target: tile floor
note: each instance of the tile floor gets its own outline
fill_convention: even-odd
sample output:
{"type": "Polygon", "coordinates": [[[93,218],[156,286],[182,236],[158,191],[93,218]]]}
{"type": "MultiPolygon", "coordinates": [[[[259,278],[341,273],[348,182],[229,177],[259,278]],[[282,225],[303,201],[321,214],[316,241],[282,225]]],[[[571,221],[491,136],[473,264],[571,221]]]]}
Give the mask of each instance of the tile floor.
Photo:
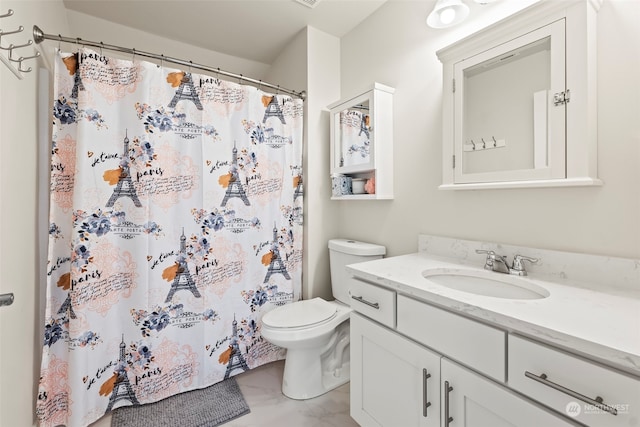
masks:
{"type": "MultiPolygon", "coordinates": [[[[348,383],[326,394],[313,399],[301,401],[289,399],[282,394],[281,389],[284,365],[284,361],[278,361],[254,369],[248,372],[240,374],[235,377],[250,408],[250,413],[222,425],[220,427],[359,427],[349,415],[350,389],[348,383]]],[[[111,416],[105,416],[89,427],[110,427],[111,421],[111,416]]]]}
{"type": "Polygon", "coordinates": [[[239,375],[235,377],[251,410],[250,413],[224,424],[220,427],[351,427],[359,426],[349,415],[349,401],[350,391],[348,383],[326,394],[313,399],[301,401],[289,399],[282,394],[281,389],[284,361],[279,361],[268,364],[239,375]]]}

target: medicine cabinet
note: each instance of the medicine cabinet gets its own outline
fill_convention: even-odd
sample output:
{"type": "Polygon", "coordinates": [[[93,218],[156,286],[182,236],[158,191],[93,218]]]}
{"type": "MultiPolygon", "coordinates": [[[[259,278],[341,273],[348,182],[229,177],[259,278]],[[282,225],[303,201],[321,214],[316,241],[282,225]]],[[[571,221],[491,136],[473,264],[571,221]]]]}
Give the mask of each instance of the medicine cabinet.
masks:
{"type": "Polygon", "coordinates": [[[354,180],[363,180],[367,182],[365,193],[332,195],[332,200],[354,200],[393,199],[393,94],[396,89],[375,82],[366,91],[347,97],[328,106],[330,113],[330,172],[332,177],[344,176],[354,180]]]}
{"type": "Polygon", "coordinates": [[[600,1],[586,0],[553,1],[543,0],[436,53],[443,65],[443,182],[439,189],[469,189],[600,185],[601,181],[597,178],[596,19],[600,1]]]}

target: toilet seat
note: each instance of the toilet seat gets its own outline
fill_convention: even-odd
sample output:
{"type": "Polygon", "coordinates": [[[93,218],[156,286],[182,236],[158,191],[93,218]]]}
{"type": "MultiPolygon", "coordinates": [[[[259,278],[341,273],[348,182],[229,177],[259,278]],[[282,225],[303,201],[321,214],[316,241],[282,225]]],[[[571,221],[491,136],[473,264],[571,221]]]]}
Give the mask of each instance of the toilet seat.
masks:
{"type": "Polygon", "coordinates": [[[314,326],[330,321],[337,315],[337,308],[335,304],[332,304],[321,298],[314,298],[309,300],[302,300],[294,303],[279,307],[265,314],[262,320],[264,324],[271,328],[282,329],[308,328],[314,326]]]}

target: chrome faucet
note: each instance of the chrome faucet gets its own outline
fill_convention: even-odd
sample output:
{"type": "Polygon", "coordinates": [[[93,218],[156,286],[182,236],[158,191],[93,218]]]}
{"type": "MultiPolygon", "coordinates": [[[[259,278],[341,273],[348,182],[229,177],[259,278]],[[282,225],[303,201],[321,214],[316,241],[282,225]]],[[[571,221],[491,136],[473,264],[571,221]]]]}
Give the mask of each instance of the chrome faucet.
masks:
{"type": "Polygon", "coordinates": [[[509,266],[506,256],[497,255],[493,250],[481,250],[479,249],[475,252],[481,254],[487,254],[485,262],[484,268],[491,271],[522,276],[526,276],[527,272],[523,261],[527,261],[534,264],[538,262],[538,259],[516,254],[513,259],[511,266],[509,266]]]}

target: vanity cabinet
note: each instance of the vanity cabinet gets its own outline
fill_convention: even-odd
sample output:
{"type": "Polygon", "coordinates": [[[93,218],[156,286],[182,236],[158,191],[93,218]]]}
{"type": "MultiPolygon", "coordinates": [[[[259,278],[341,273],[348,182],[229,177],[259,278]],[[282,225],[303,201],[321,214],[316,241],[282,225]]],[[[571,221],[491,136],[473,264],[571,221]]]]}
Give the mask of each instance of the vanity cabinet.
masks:
{"type": "Polygon", "coordinates": [[[559,186],[602,185],[597,176],[597,111],[596,90],[597,13],[602,0],[569,0],[565,1],[541,1],[436,53],[443,66],[443,182],[439,188],[447,190],[559,186]]]}
{"type": "Polygon", "coordinates": [[[562,413],[567,414],[576,420],[593,427],[617,427],[637,425],[640,421],[640,381],[619,372],[542,344],[514,335],[509,335],[509,386],[514,389],[562,413]]]}
{"type": "Polygon", "coordinates": [[[379,83],[375,83],[365,91],[338,101],[328,106],[330,113],[330,169],[331,177],[342,176],[355,180],[373,181],[375,185],[366,187],[369,192],[353,194],[333,194],[332,200],[356,200],[393,199],[393,95],[395,89],[379,83]]]}
{"type": "Polygon", "coordinates": [[[353,313],[350,320],[351,394],[351,415],[362,427],[394,427],[403,426],[438,427],[440,422],[440,355],[425,348],[358,314],[353,313]]]}
{"type": "Polygon", "coordinates": [[[508,427],[516,426],[529,427],[535,427],[576,426],[571,421],[563,419],[537,406],[532,402],[523,398],[510,390],[487,379],[443,357],[441,365],[442,397],[442,427],[475,426],[508,427]]]}
{"type": "Polygon", "coordinates": [[[351,384],[351,415],[362,427],[473,426],[572,426],[576,423],[507,388],[507,332],[442,309],[389,289],[355,278],[351,293],[353,312],[351,316],[350,337],[351,384]],[[389,322],[389,313],[396,315],[396,321],[389,322]]]}

